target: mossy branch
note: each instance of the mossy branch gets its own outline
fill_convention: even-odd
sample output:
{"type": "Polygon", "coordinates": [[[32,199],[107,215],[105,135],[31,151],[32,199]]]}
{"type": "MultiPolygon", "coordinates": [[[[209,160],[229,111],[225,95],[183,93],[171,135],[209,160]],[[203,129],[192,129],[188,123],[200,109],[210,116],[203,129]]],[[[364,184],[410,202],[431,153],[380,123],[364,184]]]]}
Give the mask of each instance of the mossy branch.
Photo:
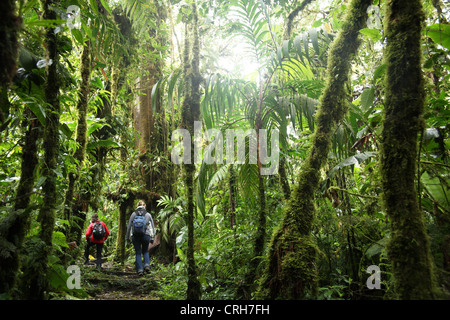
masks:
{"type": "Polygon", "coordinates": [[[347,111],[349,95],[346,89],[347,84],[350,78],[351,62],[359,47],[359,30],[365,26],[367,18],[367,7],[373,3],[369,0],[353,0],[347,13],[343,27],[334,41],[330,49],[327,70],[327,81],[316,116],[317,128],[313,136],[312,145],[292,193],[285,212],[281,226],[274,234],[269,249],[269,261],[267,269],[261,278],[260,287],[257,297],[273,299],[277,298],[288,299],[299,299],[304,298],[306,294],[315,295],[317,277],[315,263],[316,247],[311,236],[311,232],[315,214],[314,194],[318,186],[320,169],[326,161],[330,148],[333,128],[341,121],[347,111]]]}
{"type": "Polygon", "coordinates": [[[380,200],[381,198],[377,196],[375,196],[363,195],[358,193],[354,193],[346,189],[344,189],[337,187],[333,186],[328,189],[335,190],[345,192],[350,195],[352,195],[358,197],[372,199],[376,200],[380,200]]]}

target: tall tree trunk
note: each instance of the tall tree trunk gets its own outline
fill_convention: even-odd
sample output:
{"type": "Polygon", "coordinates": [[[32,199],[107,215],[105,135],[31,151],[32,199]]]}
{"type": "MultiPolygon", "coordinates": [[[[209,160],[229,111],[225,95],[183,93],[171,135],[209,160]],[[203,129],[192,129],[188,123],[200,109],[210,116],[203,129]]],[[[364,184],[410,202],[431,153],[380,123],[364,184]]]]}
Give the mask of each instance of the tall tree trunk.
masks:
{"type": "MultiPolygon", "coordinates": [[[[184,66],[185,94],[182,106],[182,124],[189,132],[192,138],[194,135],[194,121],[198,120],[200,115],[200,95],[199,88],[201,77],[199,72],[200,46],[198,28],[198,18],[196,2],[192,3],[193,14],[192,27],[192,34],[193,38],[192,45],[192,58],[189,59],[190,44],[189,37],[189,26],[186,24],[184,55],[183,60],[184,66]]],[[[192,160],[190,164],[184,164],[185,181],[187,189],[187,215],[188,237],[187,262],[188,279],[187,300],[195,300],[200,299],[201,293],[201,287],[198,279],[197,274],[194,256],[194,212],[195,208],[194,199],[194,176],[195,172],[194,155],[194,144],[191,138],[191,158],[192,160]]]]}
{"type": "MultiPolygon", "coordinates": [[[[99,210],[99,201],[101,194],[104,176],[106,159],[108,148],[100,145],[96,150],[94,157],[94,164],[89,170],[90,179],[86,179],[85,184],[79,186],[79,192],[73,197],[72,212],[72,221],[70,233],[74,241],[81,244],[84,225],[89,207],[94,211],[99,210]]],[[[101,101],[97,106],[96,118],[105,119],[109,121],[111,113],[111,107],[110,100],[102,96],[101,101]]],[[[93,132],[93,136],[100,140],[109,138],[111,134],[107,125],[93,132]]],[[[105,88],[106,92],[110,90],[110,82],[107,82],[105,88]]]]}
{"type": "Polygon", "coordinates": [[[7,99],[3,100],[6,95],[7,89],[17,69],[16,65],[18,44],[18,33],[21,22],[21,18],[16,16],[15,0],[3,0],[0,4],[0,61],[2,62],[0,66],[0,91],[1,95],[0,100],[1,103],[0,108],[0,126],[6,120],[9,112],[9,103],[7,99]]]}
{"type": "Polygon", "coordinates": [[[257,271],[261,261],[261,257],[263,254],[264,247],[264,243],[266,238],[266,207],[265,194],[264,179],[261,173],[258,178],[258,186],[260,206],[258,213],[257,226],[253,248],[253,252],[252,257],[249,262],[249,268],[245,276],[244,280],[244,284],[239,288],[238,293],[238,298],[243,298],[247,300],[251,298],[251,293],[253,292],[255,279],[257,278],[257,271]]]}
{"type": "MultiPolygon", "coordinates": [[[[167,128],[164,110],[161,103],[162,98],[159,89],[155,93],[155,97],[152,99],[152,91],[155,84],[161,80],[162,76],[165,58],[165,51],[158,51],[160,55],[157,59],[153,53],[143,64],[147,71],[147,75],[140,78],[140,89],[142,94],[139,98],[139,104],[136,108],[135,117],[135,122],[139,122],[137,129],[140,133],[140,137],[136,139],[137,145],[141,154],[140,159],[143,165],[141,169],[143,181],[147,190],[159,193],[169,193],[171,187],[169,184],[169,177],[171,173],[165,161],[167,148],[166,128],[167,128]],[[154,161],[159,156],[160,161],[154,161]]],[[[156,9],[154,13],[154,17],[157,27],[149,29],[150,37],[161,46],[166,45],[167,39],[166,33],[164,29],[164,23],[167,18],[167,10],[164,3],[160,1],[153,1],[156,9]]],[[[148,203],[146,208],[157,211],[158,209],[154,203],[148,203]]],[[[148,44],[148,52],[154,52],[156,49],[151,44],[148,44]]]]}
{"type": "Polygon", "coordinates": [[[236,185],[237,179],[236,181],[236,176],[233,165],[231,163],[228,169],[229,178],[228,182],[229,192],[229,201],[230,205],[229,214],[229,220],[230,226],[231,228],[235,228],[236,220],[236,185]]]}
{"type": "MultiPolygon", "coordinates": [[[[9,217],[3,220],[0,226],[0,249],[3,253],[0,262],[0,293],[8,293],[15,284],[17,272],[19,267],[19,251],[23,242],[25,235],[29,228],[30,211],[26,209],[29,205],[35,178],[34,171],[38,163],[37,150],[37,143],[40,133],[40,125],[37,119],[28,120],[31,116],[31,112],[28,108],[25,112],[26,119],[25,123],[28,128],[25,138],[25,144],[22,150],[22,154],[21,175],[15,198],[14,211],[9,217]]],[[[7,92],[10,83],[17,69],[16,64],[18,43],[17,38],[18,32],[21,22],[21,18],[16,16],[15,0],[6,0],[1,2],[0,7],[0,61],[2,61],[0,68],[0,124],[3,128],[4,123],[8,117],[10,105],[7,92]]]]}
{"type": "MultiPolygon", "coordinates": [[[[93,211],[97,211],[99,206],[99,200],[102,188],[102,184],[104,175],[106,159],[108,148],[100,145],[96,150],[94,157],[96,162],[89,170],[90,178],[85,180],[85,184],[80,184],[78,192],[74,194],[72,200],[73,202],[71,210],[72,221],[70,233],[73,240],[77,242],[81,242],[86,214],[90,206],[93,211]]],[[[96,108],[96,118],[101,119],[105,119],[108,124],[110,124],[111,114],[111,100],[101,95],[101,101],[96,108]]],[[[93,136],[100,140],[108,139],[112,135],[109,126],[104,126],[98,130],[94,131],[93,136]]],[[[107,10],[104,8],[100,0],[95,0],[100,14],[106,17],[108,14],[107,10]]],[[[111,92],[111,82],[109,79],[105,85],[105,91],[111,92]]],[[[84,149],[78,148],[76,152],[80,152],[84,149]]],[[[83,88],[88,91],[88,86],[83,88]]],[[[87,74],[87,68],[83,73],[87,74]]]]}
{"type": "MultiPolygon", "coordinates": [[[[69,173],[69,182],[65,197],[64,205],[65,219],[69,221],[70,227],[73,223],[72,218],[72,208],[74,195],[78,193],[76,185],[80,177],[79,173],[82,167],[85,158],[87,141],[87,117],[88,97],[90,90],[90,76],[91,70],[90,47],[90,43],[88,40],[84,45],[81,60],[81,84],[79,90],[79,98],[77,106],[78,112],[77,137],[76,136],[77,147],[73,156],[76,161],[75,164],[74,172],[69,173]]],[[[66,237],[68,241],[79,241],[73,235],[69,234],[70,229],[69,227],[66,237]]]]}
{"type": "MultiPolygon", "coordinates": [[[[341,191],[340,198],[342,199],[341,206],[343,210],[343,214],[347,213],[347,214],[350,219],[348,219],[348,224],[344,225],[347,240],[348,262],[350,266],[352,273],[352,278],[355,284],[359,282],[359,270],[360,252],[357,248],[355,241],[354,228],[351,217],[352,215],[351,205],[350,198],[347,192],[341,191]]],[[[336,176],[337,183],[340,189],[347,190],[346,178],[345,174],[345,170],[341,170],[341,175],[336,176]]]]}
{"type": "Polygon", "coordinates": [[[262,171],[261,155],[260,150],[261,150],[260,141],[260,129],[262,129],[262,108],[264,100],[263,98],[262,85],[259,85],[259,93],[257,109],[257,113],[255,121],[255,127],[257,143],[257,154],[258,178],[258,189],[259,207],[257,221],[257,229],[255,234],[255,238],[253,246],[253,256],[249,263],[249,268],[245,276],[243,286],[240,287],[238,291],[238,296],[241,295],[246,299],[250,299],[250,295],[253,289],[258,267],[260,263],[264,248],[264,244],[266,237],[266,209],[264,177],[261,173],[262,171]]]}
{"type": "Polygon", "coordinates": [[[423,215],[418,209],[417,196],[414,184],[417,154],[417,137],[423,126],[422,119],[425,95],[423,77],[421,67],[421,39],[424,16],[420,0],[391,0],[386,3],[387,8],[385,20],[387,43],[385,50],[385,60],[387,68],[386,80],[384,124],[382,133],[381,156],[381,168],[384,204],[391,223],[392,234],[388,247],[388,254],[392,263],[395,285],[395,290],[400,299],[432,299],[436,297],[433,273],[433,264],[430,252],[430,243],[425,229],[423,215]]]}
{"type": "Polygon", "coordinates": [[[352,0],[342,29],[334,41],[329,53],[327,82],[321,100],[321,104],[317,112],[317,128],[313,136],[312,146],[304,163],[290,199],[287,205],[281,226],[274,232],[269,249],[268,266],[261,279],[258,297],[263,298],[302,299],[308,293],[314,295],[316,291],[317,272],[315,265],[315,259],[316,251],[314,242],[311,236],[311,232],[315,216],[314,195],[320,179],[320,169],[326,161],[330,147],[333,130],[337,123],[342,120],[346,112],[349,98],[345,88],[349,78],[352,58],[356,53],[359,46],[358,35],[360,30],[366,23],[368,6],[372,4],[372,0],[352,0]]]}
{"type": "Polygon", "coordinates": [[[125,249],[126,237],[127,223],[129,216],[130,212],[133,212],[133,206],[135,199],[134,194],[125,190],[126,194],[126,198],[119,198],[119,214],[117,235],[116,242],[116,251],[117,261],[122,264],[125,262],[125,249]]]}
{"type": "MultiPolygon", "coordinates": [[[[14,207],[14,212],[7,218],[3,220],[0,226],[0,233],[2,257],[0,260],[0,293],[7,293],[14,287],[19,266],[19,253],[26,234],[30,226],[30,210],[27,209],[29,205],[35,178],[35,169],[38,163],[37,148],[37,142],[40,135],[41,127],[38,119],[33,119],[25,122],[29,125],[25,137],[25,144],[22,150],[22,159],[20,180],[16,192],[14,207]],[[8,256],[5,252],[9,252],[8,256]]],[[[25,112],[28,118],[32,117],[30,109],[25,112]]]]}
{"type": "Polygon", "coordinates": [[[9,84],[16,72],[16,64],[18,44],[18,32],[21,22],[21,18],[16,16],[16,0],[2,0],[0,6],[0,61],[2,61],[0,68],[0,82],[2,85],[9,84]]]}
{"type": "MultiPolygon", "coordinates": [[[[48,288],[48,281],[47,277],[48,267],[47,261],[52,249],[52,238],[55,221],[56,207],[58,203],[57,178],[56,172],[57,168],[57,160],[59,149],[59,121],[60,113],[59,90],[60,86],[57,71],[58,60],[57,45],[57,35],[51,27],[47,27],[44,42],[47,49],[47,57],[48,61],[52,60],[52,64],[47,66],[46,74],[47,78],[44,87],[45,99],[47,103],[46,120],[43,141],[44,156],[42,168],[42,174],[46,179],[42,187],[44,196],[42,205],[39,211],[38,218],[40,225],[39,238],[41,243],[35,247],[36,255],[40,258],[34,260],[33,266],[27,266],[28,269],[26,274],[29,279],[29,290],[26,294],[25,298],[30,299],[43,299],[48,288]]],[[[52,0],[42,0],[43,19],[54,20],[57,18],[56,13],[52,8],[57,4],[52,0]]]]}
{"type": "Polygon", "coordinates": [[[284,195],[286,201],[290,201],[289,200],[291,193],[286,171],[286,157],[282,155],[280,156],[279,169],[279,181],[283,191],[283,195],[284,195]]]}

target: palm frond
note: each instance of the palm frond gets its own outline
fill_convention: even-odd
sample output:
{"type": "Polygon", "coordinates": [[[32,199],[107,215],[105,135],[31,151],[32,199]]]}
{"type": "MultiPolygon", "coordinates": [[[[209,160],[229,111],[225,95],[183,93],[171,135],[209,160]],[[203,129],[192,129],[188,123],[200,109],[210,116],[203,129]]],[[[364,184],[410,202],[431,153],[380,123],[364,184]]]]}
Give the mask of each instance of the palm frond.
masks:
{"type": "Polygon", "coordinates": [[[132,22],[132,26],[136,31],[139,36],[143,36],[146,32],[149,26],[154,29],[158,28],[157,27],[154,21],[154,16],[157,14],[156,9],[152,2],[148,1],[138,0],[119,0],[119,2],[126,14],[132,22]]]}
{"type": "Polygon", "coordinates": [[[261,66],[263,62],[263,58],[267,56],[267,43],[266,36],[269,32],[266,19],[264,16],[260,1],[250,0],[237,0],[232,2],[234,10],[234,12],[238,18],[237,22],[232,23],[240,29],[240,33],[239,34],[245,38],[248,46],[249,52],[261,66]]]}

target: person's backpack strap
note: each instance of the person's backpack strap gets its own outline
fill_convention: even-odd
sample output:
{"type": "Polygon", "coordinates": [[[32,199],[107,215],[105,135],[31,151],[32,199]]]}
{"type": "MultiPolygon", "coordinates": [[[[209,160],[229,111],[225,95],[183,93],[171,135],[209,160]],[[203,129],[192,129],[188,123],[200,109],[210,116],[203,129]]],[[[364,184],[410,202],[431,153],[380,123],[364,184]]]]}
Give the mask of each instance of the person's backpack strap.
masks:
{"type": "Polygon", "coordinates": [[[101,221],[99,220],[95,222],[93,226],[93,230],[92,235],[94,239],[98,240],[102,240],[104,237],[106,232],[101,221]]]}

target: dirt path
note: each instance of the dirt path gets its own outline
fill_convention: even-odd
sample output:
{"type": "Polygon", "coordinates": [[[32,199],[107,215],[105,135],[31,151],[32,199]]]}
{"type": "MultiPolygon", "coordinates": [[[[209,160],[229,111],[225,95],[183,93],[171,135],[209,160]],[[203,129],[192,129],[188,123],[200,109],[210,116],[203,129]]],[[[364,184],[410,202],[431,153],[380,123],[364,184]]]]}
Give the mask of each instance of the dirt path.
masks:
{"type": "Polygon", "coordinates": [[[105,264],[101,271],[95,270],[94,266],[85,266],[84,275],[82,278],[83,283],[83,287],[88,294],[95,300],[158,300],[156,292],[158,285],[151,272],[142,276],[137,275],[130,267],[121,267],[105,266],[105,264]]]}

